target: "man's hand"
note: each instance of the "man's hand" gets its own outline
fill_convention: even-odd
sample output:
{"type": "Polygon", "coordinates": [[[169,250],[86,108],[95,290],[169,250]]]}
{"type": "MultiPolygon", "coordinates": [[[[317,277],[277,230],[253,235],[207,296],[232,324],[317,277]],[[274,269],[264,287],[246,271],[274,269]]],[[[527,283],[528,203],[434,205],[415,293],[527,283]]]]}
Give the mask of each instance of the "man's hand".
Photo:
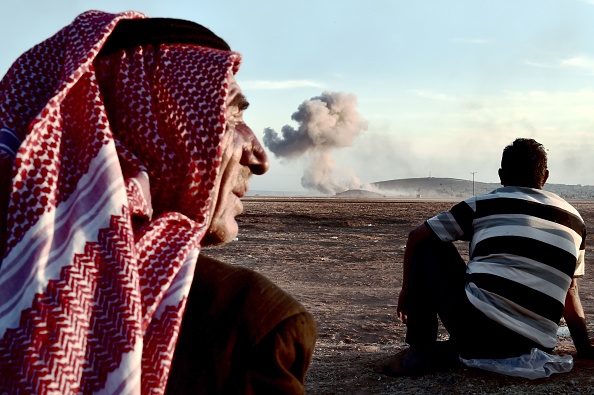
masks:
{"type": "Polygon", "coordinates": [[[565,303],[563,315],[567,324],[579,358],[594,359],[594,348],[590,343],[585,316],[579,295],[579,290],[576,277],[575,279],[574,277],[567,293],[565,303]]]}
{"type": "Polygon", "coordinates": [[[402,320],[402,322],[406,324],[407,322],[408,300],[407,302],[408,296],[408,295],[407,291],[403,288],[402,288],[399,294],[397,308],[397,313],[398,317],[402,320]]]}

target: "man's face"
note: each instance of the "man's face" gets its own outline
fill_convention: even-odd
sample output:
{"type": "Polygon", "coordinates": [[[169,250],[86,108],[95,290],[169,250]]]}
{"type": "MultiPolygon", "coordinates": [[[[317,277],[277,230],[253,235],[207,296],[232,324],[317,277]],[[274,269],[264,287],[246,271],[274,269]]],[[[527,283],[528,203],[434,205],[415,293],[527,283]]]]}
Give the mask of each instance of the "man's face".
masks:
{"type": "Polygon", "coordinates": [[[240,198],[247,192],[250,178],[252,174],[264,174],[269,168],[268,158],[263,148],[252,131],[243,121],[243,111],[249,106],[233,76],[229,83],[229,93],[227,98],[226,129],[222,144],[223,151],[219,173],[215,183],[211,208],[211,222],[207,233],[202,242],[202,246],[226,243],[235,238],[238,232],[238,226],[235,217],[243,212],[243,206],[240,198]]]}

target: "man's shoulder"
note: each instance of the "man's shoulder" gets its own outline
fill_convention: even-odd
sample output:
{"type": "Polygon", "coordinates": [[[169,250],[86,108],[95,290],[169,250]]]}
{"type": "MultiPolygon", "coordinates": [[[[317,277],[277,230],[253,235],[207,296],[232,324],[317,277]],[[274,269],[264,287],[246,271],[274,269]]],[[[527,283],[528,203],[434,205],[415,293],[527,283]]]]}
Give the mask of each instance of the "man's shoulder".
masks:
{"type": "Polygon", "coordinates": [[[487,204],[482,206],[483,208],[496,206],[501,208],[504,207],[515,207],[515,211],[525,209],[530,212],[539,211],[542,209],[536,207],[546,207],[548,215],[554,215],[553,212],[569,214],[583,223],[583,219],[577,209],[571,204],[563,198],[553,192],[543,189],[513,186],[507,186],[495,190],[490,193],[476,197],[477,204],[490,202],[493,204],[487,204]]]}
{"type": "Polygon", "coordinates": [[[489,193],[476,196],[476,200],[501,199],[503,198],[508,199],[519,199],[532,201],[536,203],[540,203],[555,206],[571,206],[565,199],[553,192],[544,189],[516,186],[505,186],[496,189],[489,193]]]}

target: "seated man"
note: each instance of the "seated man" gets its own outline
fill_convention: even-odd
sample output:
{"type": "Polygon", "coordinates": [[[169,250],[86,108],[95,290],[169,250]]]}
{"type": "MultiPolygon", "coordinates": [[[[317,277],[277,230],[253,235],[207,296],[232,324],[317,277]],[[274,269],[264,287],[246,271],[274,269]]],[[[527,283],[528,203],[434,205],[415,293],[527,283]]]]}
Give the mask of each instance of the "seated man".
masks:
{"type": "Polygon", "coordinates": [[[391,375],[418,375],[447,366],[460,356],[465,359],[495,359],[515,357],[530,353],[534,347],[548,353],[556,346],[559,320],[564,316],[580,357],[594,357],[578,292],[577,277],[584,275],[584,251],[586,228],[578,211],[560,197],[542,189],[549,175],[545,147],[531,139],[518,139],[504,149],[499,174],[503,187],[484,195],[472,197],[456,205],[449,211],[431,218],[410,233],[405,249],[402,287],[398,301],[397,314],[407,325],[406,341],[411,347],[396,355],[384,368],[385,373],[391,375]],[[470,260],[466,264],[451,241],[464,240],[470,242],[470,260]],[[449,342],[436,342],[438,315],[451,336],[449,342]]]}
{"type": "Polygon", "coordinates": [[[204,257],[199,253],[202,246],[229,242],[238,233],[235,217],[242,212],[241,197],[246,193],[251,175],[265,173],[269,165],[264,150],[241,116],[249,104],[234,78],[242,57],[209,30],[191,22],[167,19],[149,19],[138,13],[109,14],[92,10],[79,16],[72,24],[19,57],[0,84],[0,253],[0,393],[278,393],[303,393],[303,382],[317,336],[313,318],[298,302],[258,274],[204,257]]]}

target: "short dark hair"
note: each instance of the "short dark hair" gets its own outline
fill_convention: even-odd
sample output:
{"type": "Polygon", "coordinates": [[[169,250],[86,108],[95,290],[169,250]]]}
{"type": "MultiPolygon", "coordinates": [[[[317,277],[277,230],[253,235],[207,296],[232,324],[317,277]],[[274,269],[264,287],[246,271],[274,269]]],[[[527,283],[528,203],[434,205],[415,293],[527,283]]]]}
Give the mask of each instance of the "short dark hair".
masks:
{"type": "Polygon", "coordinates": [[[544,185],[547,175],[547,155],[544,146],[533,139],[517,138],[514,142],[504,148],[502,156],[500,175],[502,183],[507,185],[520,186],[534,188],[540,188],[544,185]]]}

